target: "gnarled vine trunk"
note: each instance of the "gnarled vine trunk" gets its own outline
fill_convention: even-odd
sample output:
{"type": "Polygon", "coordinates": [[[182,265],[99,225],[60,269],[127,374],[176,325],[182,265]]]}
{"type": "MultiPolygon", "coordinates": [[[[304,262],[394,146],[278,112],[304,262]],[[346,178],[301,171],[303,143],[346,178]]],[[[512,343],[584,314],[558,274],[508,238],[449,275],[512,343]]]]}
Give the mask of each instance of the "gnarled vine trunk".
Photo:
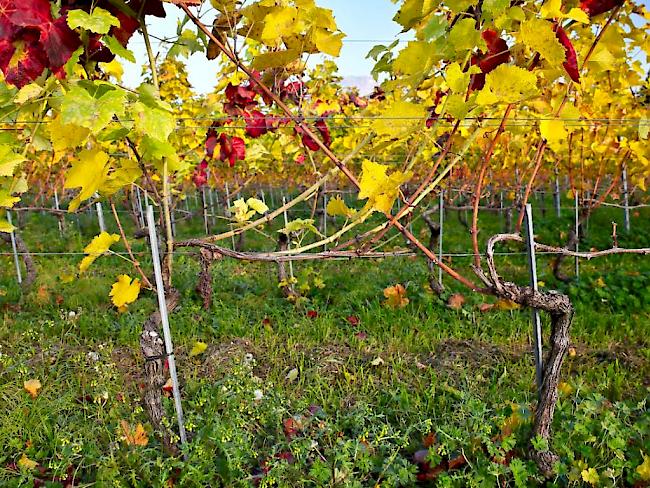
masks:
{"type": "MultiPolygon", "coordinates": [[[[156,310],[145,322],[140,338],[140,345],[145,361],[144,369],[145,377],[145,388],[143,400],[144,406],[155,430],[161,433],[164,447],[170,452],[174,453],[178,450],[171,440],[171,434],[162,422],[164,414],[162,403],[162,388],[166,382],[165,363],[167,358],[164,343],[160,328],[161,322],[160,311],[156,310]]],[[[173,311],[179,303],[180,295],[175,289],[166,295],[167,312],[173,311]]]]}

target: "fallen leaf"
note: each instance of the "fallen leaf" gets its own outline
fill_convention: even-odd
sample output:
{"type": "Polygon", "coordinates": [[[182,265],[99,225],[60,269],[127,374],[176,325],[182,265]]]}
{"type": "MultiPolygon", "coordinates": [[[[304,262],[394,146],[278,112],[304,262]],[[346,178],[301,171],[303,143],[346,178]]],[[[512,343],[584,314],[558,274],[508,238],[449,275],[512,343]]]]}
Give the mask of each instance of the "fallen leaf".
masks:
{"type": "Polygon", "coordinates": [[[358,326],[360,323],[360,318],[354,315],[351,315],[346,318],[346,319],[349,324],[354,327],[358,326]]]}
{"type": "Polygon", "coordinates": [[[497,309],[502,310],[515,310],[520,308],[520,305],[510,300],[502,299],[501,299],[497,301],[495,305],[497,309]]]}
{"type": "Polygon", "coordinates": [[[30,471],[34,469],[38,466],[37,462],[30,459],[28,457],[24,452],[22,456],[19,460],[17,464],[22,469],[30,471]]]}
{"type": "Polygon", "coordinates": [[[384,303],[388,307],[396,309],[405,307],[409,303],[409,299],[406,296],[406,290],[404,286],[399,284],[393,286],[387,287],[383,292],[386,299],[384,303]]]}
{"type": "Polygon", "coordinates": [[[571,346],[568,349],[568,354],[570,357],[574,357],[577,355],[577,351],[575,347],[571,346]]]}
{"type": "Polygon", "coordinates": [[[122,431],[124,436],[124,440],[127,445],[140,446],[146,446],[148,443],[148,436],[142,424],[139,422],[133,430],[130,425],[125,420],[121,420],[120,423],[122,431]]]}
{"type": "Polygon", "coordinates": [[[37,379],[31,379],[24,382],[24,389],[29,393],[32,398],[36,398],[38,395],[39,390],[43,387],[42,386],[41,382],[37,379]]]}
{"type": "Polygon", "coordinates": [[[384,364],[384,360],[380,357],[377,357],[370,363],[374,366],[380,366],[384,364]]]}
{"type": "Polygon", "coordinates": [[[296,380],[299,374],[299,370],[296,368],[294,368],[290,370],[286,376],[286,380],[289,382],[292,382],[296,380]]]}
{"type": "Polygon", "coordinates": [[[162,387],[162,390],[166,392],[171,393],[173,390],[173,381],[170,377],[162,387]]]}
{"type": "Polygon", "coordinates": [[[447,303],[449,307],[455,310],[457,310],[461,309],[464,304],[466,300],[464,296],[465,295],[459,294],[461,293],[457,293],[450,296],[447,303]]]}
{"type": "Polygon", "coordinates": [[[492,310],[495,306],[494,304],[484,303],[482,303],[479,307],[479,311],[484,313],[489,311],[492,310]]]}
{"type": "Polygon", "coordinates": [[[208,346],[206,343],[200,341],[196,341],[191,350],[189,354],[190,357],[194,357],[200,355],[205,352],[208,346]]]}

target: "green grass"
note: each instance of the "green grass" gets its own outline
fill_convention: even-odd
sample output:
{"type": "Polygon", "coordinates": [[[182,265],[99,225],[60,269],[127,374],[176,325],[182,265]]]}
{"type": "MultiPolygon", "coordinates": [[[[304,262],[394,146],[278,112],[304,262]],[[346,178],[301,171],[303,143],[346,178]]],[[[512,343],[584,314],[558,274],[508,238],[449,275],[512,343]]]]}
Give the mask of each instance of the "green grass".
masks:
{"type": "MultiPolygon", "coordinates": [[[[468,292],[445,278],[448,290],[441,299],[428,291],[426,266],[421,258],[295,264],[299,284],[313,285],[298,307],[281,298],[274,264],[217,261],[213,267],[214,286],[211,309],[206,312],[194,290],[199,267],[191,252],[176,257],[174,283],[184,299],[171,317],[190,441],[185,460],[165,456],[140,404],[143,363],[137,343],[142,324],[156,306],[154,295],[146,293],[122,315],[107,300],[110,286],[120,272],[135,276],[128,263],[114,256],[102,256],[85,276],[73,283],[63,283],[59,276],[74,273],[81,256],[35,256],[40,276],[32,289],[23,293],[16,287],[11,256],[0,256],[0,311],[3,319],[0,340],[0,486],[34,486],[34,481],[75,476],[75,486],[163,486],[170,479],[180,486],[413,486],[419,469],[411,460],[429,433],[436,436],[428,456],[432,466],[464,454],[468,463],[421,484],[452,486],[536,485],[542,478],[525,456],[535,399],[529,310],[479,312],[480,304],[494,300],[468,292]],[[144,423],[150,434],[147,447],[126,446],[119,423],[144,423]],[[383,289],[397,283],[405,284],[410,303],[400,311],[384,307],[383,289]],[[37,377],[44,385],[35,400],[24,391],[23,381],[37,377]],[[447,308],[445,298],[458,291],[468,298],[461,310],[447,308]],[[187,354],[197,340],[210,344],[205,354],[191,359],[187,354]],[[41,466],[33,471],[15,468],[23,453],[41,466]],[[299,376],[290,382],[286,375],[296,367],[299,376]],[[324,288],[313,287],[314,275],[323,280],[324,288]],[[360,318],[357,327],[349,323],[348,316],[360,318]]],[[[581,264],[581,280],[565,286],[552,279],[548,256],[539,256],[539,279],[549,288],[558,287],[571,295],[577,310],[571,334],[576,355],[565,360],[562,394],[557,411],[552,448],[561,455],[556,484],[582,484],[582,472],[594,467],[602,486],[633,485],[640,477],[636,470],[650,450],[650,415],[645,401],[650,391],[650,261],[644,257],[616,256],[581,264]]],[[[69,218],[65,238],[60,238],[54,218],[37,214],[29,216],[20,231],[33,252],[79,252],[98,231],[92,215],[69,218]]],[[[584,248],[609,246],[612,220],[622,220],[619,210],[601,209],[591,219],[584,248]]],[[[540,241],[558,244],[573,220],[569,210],[559,221],[549,211],[543,219],[538,206],[535,226],[540,241]]],[[[469,233],[449,211],[444,239],[446,252],[465,252],[470,248],[469,233]]],[[[522,284],[528,279],[525,255],[499,257],[500,274],[522,284]]],[[[620,235],[620,246],[650,245],[648,214],[633,219],[633,233],[620,235]]],[[[482,240],[503,227],[497,214],[483,216],[482,240]]],[[[247,249],[273,249],[273,242],[256,233],[247,234],[247,249]]],[[[191,224],[178,223],[179,236],[201,236],[202,221],[196,217],[191,224]]],[[[133,243],[145,268],[151,269],[143,242],[133,243]]],[[[467,271],[469,258],[454,257],[453,264],[467,271]]],[[[168,420],[174,424],[173,405],[167,398],[168,420]]],[[[415,233],[429,239],[416,221],[415,233]]],[[[396,237],[388,248],[404,243],[396,237]]]]}

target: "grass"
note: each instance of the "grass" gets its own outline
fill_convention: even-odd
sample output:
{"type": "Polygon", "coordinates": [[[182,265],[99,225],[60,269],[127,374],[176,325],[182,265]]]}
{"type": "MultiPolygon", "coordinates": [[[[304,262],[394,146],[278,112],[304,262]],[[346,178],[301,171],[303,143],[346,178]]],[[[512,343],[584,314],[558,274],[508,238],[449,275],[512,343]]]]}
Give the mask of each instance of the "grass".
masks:
{"type": "MultiPolygon", "coordinates": [[[[81,256],[35,256],[40,276],[30,291],[21,292],[15,283],[11,256],[3,256],[0,271],[0,447],[0,485],[59,486],[74,478],[75,486],[266,486],[452,486],[535,485],[543,481],[525,455],[535,400],[529,310],[478,310],[489,298],[472,294],[446,279],[447,291],[441,299],[428,291],[426,266],[421,258],[295,264],[298,285],[311,285],[298,307],[281,298],[274,265],[223,260],[213,264],[214,287],[211,310],[204,310],[194,290],[199,267],[192,254],[180,254],[175,261],[174,283],[184,298],[171,318],[190,442],[186,460],[165,456],[140,404],[143,366],[137,341],[143,323],[156,306],[155,297],[147,292],[122,315],[109,305],[108,292],[118,273],[134,274],[128,263],[114,256],[101,257],[86,276],[67,284],[60,277],[74,273],[81,256]],[[403,309],[393,310],[384,305],[383,288],[404,283],[410,303],[403,309]],[[146,447],[126,444],[121,420],[133,427],[142,422],[149,435],[146,447]],[[37,377],[44,386],[33,400],[23,389],[23,381],[37,377]],[[457,311],[444,302],[451,293],[464,293],[467,302],[457,311]],[[197,340],[210,345],[204,354],[192,358],[188,354],[197,340]],[[426,464],[413,462],[414,452],[428,448],[426,464]],[[23,455],[39,464],[33,470],[19,464],[23,455]],[[434,481],[431,473],[436,466],[442,467],[434,481]],[[467,462],[453,469],[461,455],[467,462]]],[[[581,281],[562,285],[552,278],[548,256],[539,256],[539,281],[569,293],[577,309],[571,336],[576,355],[566,360],[552,448],[562,456],[554,483],[567,486],[595,480],[604,487],[644,483],[637,469],[650,451],[650,416],[646,402],[650,389],[650,262],[644,257],[616,256],[581,264],[581,281]]],[[[98,231],[92,214],[69,219],[65,238],[60,238],[55,219],[37,213],[28,217],[20,230],[32,252],[79,252],[98,231]]],[[[549,212],[542,218],[538,201],[535,226],[540,241],[559,244],[573,219],[568,209],[559,221],[549,212]]],[[[591,219],[584,248],[608,246],[612,220],[621,220],[620,211],[601,209],[591,219]]],[[[444,238],[446,252],[466,252],[469,247],[468,231],[448,212],[444,238]]],[[[500,273],[511,280],[527,282],[526,256],[500,257],[500,273]]],[[[633,218],[633,234],[620,234],[620,246],[648,246],[647,214],[633,218]]],[[[498,215],[484,215],[482,239],[502,229],[498,215]]],[[[201,235],[201,220],[178,224],[179,236],[201,235]]],[[[257,233],[247,235],[248,249],[274,246],[257,233]]],[[[145,267],[150,268],[143,242],[134,243],[145,267]]],[[[174,422],[172,401],[167,398],[168,422],[174,422]]],[[[468,258],[454,257],[453,265],[467,265],[468,258]]],[[[414,232],[428,240],[417,221],[414,232]]],[[[390,246],[404,243],[397,237],[390,246]]]]}

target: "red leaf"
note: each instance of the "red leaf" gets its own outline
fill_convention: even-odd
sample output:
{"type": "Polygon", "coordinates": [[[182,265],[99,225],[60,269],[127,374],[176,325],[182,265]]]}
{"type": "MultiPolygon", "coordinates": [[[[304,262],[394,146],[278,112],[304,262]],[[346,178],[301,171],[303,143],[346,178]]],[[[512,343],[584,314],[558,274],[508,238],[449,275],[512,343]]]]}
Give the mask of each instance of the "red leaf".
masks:
{"type": "Polygon", "coordinates": [[[258,110],[251,111],[253,112],[248,112],[244,115],[246,123],[246,132],[249,136],[253,138],[257,138],[267,133],[272,128],[272,124],[267,120],[267,116],[258,110]]]}
{"type": "Polygon", "coordinates": [[[563,46],[565,48],[566,60],[563,64],[564,67],[569,76],[574,82],[579,83],[580,79],[576,52],[568,36],[562,27],[558,25],[556,27],[556,36],[558,40],[563,46]]]}
{"type": "Polygon", "coordinates": [[[218,141],[218,137],[216,132],[212,129],[210,129],[207,134],[205,146],[206,151],[206,155],[210,158],[212,158],[214,154],[214,150],[218,141]]]}
{"type": "Polygon", "coordinates": [[[322,117],[316,121],[315,125],[321,136],[325,145],[328,147],[330,146],[332,140],[330,132],[328,127],[324,119],[322,117]]]}
{"type": "Polygon", "coordinates": [[[470,84],[470,91],[478,90],[482,89],[485,83],[485,75],[493,70],[498,66],[510,60],[510,53],[506,41],[500,38],[497,32],[489,28],[482,32],[482,36],[487,45],[488,51],[484,53],[480,51],[471,57],[471,65],[477,65],[481,69],[481,73],[477,73],[473,75],[470,84]]]}
{"type": "Polygon", "coordinates": [[[305,163],[306,158],[305,154],[301,153],[295,159],[296,164],[301,165],[305,163]]]}
{"type": "Polygon", "coordinates": [[[125,48],[130,38],[140,26],[139,20],[126,14],[118,9],[110,9],[111,13],[119,19],[120,23],[119,27],[112,26],[110,34],[116,38],[125,48]]]}
{"type": "Polygon", "coordinates": [[[224,161],[228,160],[230,167],[234,166],[236,161],[245,159],[245,150],[246,152],[245,142],[240,137],[235,137],[229,138],[226,134],[222,133],[219,138],[220,150],[220,160],[224,161]]]}
{"type": "Polygon", "coordinates": [[[38,33],[34,31],[22,33],[23,40],[12,43],[5,41],[0,41],[0,68],[3,72],[7,82],[21,88],[40,76],[48,64],[46,56],[38,42],[38,33]]]}
{"type": "Polygon", "coordinates": [[[623,5],[625,0],[581,0],[580,4],[580,8],[584,11],[591,17],[607,12],[618,6],[623,5]]]}
{"type": "Polygon", "coordinates": [[[309,310],[307,313],[307,317],[311,318],[309,319],[314,319],[318,317],[318,312],[314,310],[309,310]]]}
{"type": "Polygon", "coordinates": [[[257,93],[248,86],[241,85],[233,85],[229,83],[225,90],[225,95],[229,102],[227,105],[230,111],[226,110],[228,113],[232,113],[231,111],[235,111],[238,108],[245,110],[248,110],[253,107],[257,106],[257,102],[253,100],[256,97],[257,93]]]}
{"type": "Polygon", "coordinates": [[[360,320],[358,316],[352,315],[351,315],[346,318],[346,319],[351,326],[355,327],[359,325],[360,324],[360,320]]]}

